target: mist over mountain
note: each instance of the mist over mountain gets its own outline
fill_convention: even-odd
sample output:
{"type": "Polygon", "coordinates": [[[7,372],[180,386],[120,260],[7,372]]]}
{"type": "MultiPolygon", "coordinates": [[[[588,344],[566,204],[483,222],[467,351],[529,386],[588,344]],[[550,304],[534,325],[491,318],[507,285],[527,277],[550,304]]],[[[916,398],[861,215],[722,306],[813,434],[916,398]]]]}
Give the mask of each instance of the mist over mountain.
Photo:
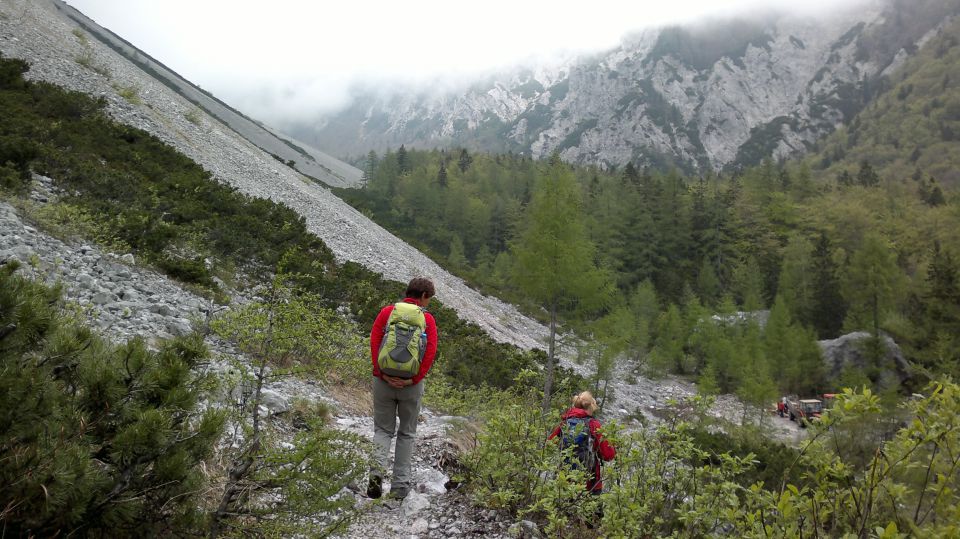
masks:
{"type": "Polygon", "coordinates": [[[427,148],[460,145],[475,150],[522,153],[541,158],[557,151],[566,161],[613,166],[630,163],[657,168],[676,166],[690,172],[752,165],[767,157],[781,159],[804,154],[821,138],[847,123],[890,84],[889,76],[960,12],[958,0],[877,1],[815,15],[771,14],[647,30],[628,37],[614,50],[553,65],[519,68],[479,80],[462,90],[367,88],[358,90],[351,106],[334,115],[285,127],[292,135],[340,156],[353,156],[400,146],[427,148]]]}

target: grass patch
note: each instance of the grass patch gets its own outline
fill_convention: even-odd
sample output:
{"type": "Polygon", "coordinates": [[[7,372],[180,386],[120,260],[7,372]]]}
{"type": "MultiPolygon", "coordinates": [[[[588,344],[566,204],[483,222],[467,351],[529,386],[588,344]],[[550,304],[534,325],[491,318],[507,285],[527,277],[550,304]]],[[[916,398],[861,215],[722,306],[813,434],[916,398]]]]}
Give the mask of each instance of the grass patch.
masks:
{"type": "Polygon", "coordinates": [[[142,101],[139,95],[139,88],[133,85],[123,86],[115,85],[114,88],[117,91],[118,95],[129,103],[135,105],[141,105],[142,101]]]}
{"type": "Polygon", "coordinates": [[[194,108],[185,114],[184,118],[191,123],[198,126],[202,126],[202,117],[200,113],[199,109],[194,108]]]}
{"type": "Polygon", "coordinates": [[[81,44],[85,46],[89,46],[89,40],[86,34],[79,28],[74,28],[71,33],[79,40],[81,44]]]}

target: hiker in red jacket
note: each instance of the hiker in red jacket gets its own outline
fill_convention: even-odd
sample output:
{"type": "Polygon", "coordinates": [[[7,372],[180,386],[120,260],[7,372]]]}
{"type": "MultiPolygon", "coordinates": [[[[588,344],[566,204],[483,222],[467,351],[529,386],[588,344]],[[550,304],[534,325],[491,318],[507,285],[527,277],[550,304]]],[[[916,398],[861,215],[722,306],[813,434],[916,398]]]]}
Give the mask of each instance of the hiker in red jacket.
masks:
{"type": "Polygon", "coordinates": [[[424,391],[424,379],[433,364],[437,349],[438,334],[436,323],[432,315],[425,310],[435,293],[434,284],[428,279],[419,277],[410,280],[403,301],[383,307],[375,320],[370,335],[373,382],[374,457],[369,477],[367,493],[370,498],[379,498],[382,494],[383,476],[388,469],[391,441],[396,437],[390,496],[401,499],[407,496],[412,486],[411,462],[421,401],[424,391]]]}
{"type": "Polygon", "coordinates": [[[569,428],[570,423],[575,423],[579,420],[585,420],[589,429],[589,434],[593,441],[593,448],[598,458],[594,459],[593,472],[593,477],[588,480],[586,488],[592,494],[600,494],[604,490],[601,475],[601,467],[602,461],[612,461],[616,455],[616,449],[600,434],[601,423],[593,417],[598,408],[597,402],[588,390],[573,397],[573,406],[561,415],[562,421],[550,435],[548,439],[553,439],[562,434],[564,428],[569,428]]]}

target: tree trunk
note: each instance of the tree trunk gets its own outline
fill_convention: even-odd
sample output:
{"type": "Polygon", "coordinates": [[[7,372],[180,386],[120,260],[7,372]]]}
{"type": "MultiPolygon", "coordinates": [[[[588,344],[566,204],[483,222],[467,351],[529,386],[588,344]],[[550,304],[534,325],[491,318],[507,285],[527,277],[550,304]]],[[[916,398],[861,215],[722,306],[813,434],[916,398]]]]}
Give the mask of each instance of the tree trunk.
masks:
{"type": "Polygon", "coordinates": [[[542,406],[542,411],[545,418],[549,414],[551,405],[551,397],[554,373],[555,357],[556,323],[557,324],[556,301],[551,303],[550,322],[550,332],[548,346],[547,363],[545,367],[544,386],[544,394],[542,406]]]}

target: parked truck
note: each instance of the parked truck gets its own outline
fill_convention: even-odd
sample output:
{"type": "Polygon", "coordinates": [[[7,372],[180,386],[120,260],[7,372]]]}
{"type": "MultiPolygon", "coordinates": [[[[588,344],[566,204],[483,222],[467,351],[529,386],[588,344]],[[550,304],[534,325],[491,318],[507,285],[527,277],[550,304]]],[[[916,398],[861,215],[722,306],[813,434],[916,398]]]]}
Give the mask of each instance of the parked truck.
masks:
{"type": "Polygon", "coordinates": [[[823,411],[823,402],[819,399],[787,399],[787,409],[790,421],[796,421],[801,428],[805,428],[809,422],[819,419],[823,411]]]}

